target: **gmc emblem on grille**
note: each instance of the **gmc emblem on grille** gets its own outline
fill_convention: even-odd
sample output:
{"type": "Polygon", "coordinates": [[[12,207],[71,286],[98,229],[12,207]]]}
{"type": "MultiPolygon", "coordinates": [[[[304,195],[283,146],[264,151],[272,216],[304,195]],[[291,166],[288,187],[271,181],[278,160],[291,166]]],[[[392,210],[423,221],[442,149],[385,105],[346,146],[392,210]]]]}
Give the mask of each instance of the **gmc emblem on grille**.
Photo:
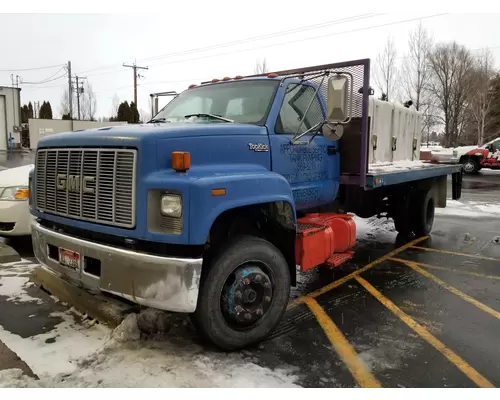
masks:
{"type": "Polygon", "coordinates": [[[95,194],[95,188],[88,187],[87,184],[95,182],[95,177],[89,176],[70,175],[62,174],[58,174],[56,181],[56,188],[59,190],[66,190],[70,192],[80,193],[81,187],[84,193],[95,194]]]}

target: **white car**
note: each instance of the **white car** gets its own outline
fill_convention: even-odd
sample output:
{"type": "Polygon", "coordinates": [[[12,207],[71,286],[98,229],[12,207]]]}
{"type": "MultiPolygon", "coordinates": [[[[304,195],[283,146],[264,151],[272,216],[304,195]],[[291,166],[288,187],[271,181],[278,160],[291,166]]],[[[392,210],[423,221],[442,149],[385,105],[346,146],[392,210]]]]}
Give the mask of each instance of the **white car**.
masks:
{"type": "Polygon", "coordinates": [[[33,163],[29,165],[7,169],[0,172],[0,236],[18,236],[31,235],[31,222],[33,217],[30,213],[29,208],[29,173],[34,167],[33,163]]]}

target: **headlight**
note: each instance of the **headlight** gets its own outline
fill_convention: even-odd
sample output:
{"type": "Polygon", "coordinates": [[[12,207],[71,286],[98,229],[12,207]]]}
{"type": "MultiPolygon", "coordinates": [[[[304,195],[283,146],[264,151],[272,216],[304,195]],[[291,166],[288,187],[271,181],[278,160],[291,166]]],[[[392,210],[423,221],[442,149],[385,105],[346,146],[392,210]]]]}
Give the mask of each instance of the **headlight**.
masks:
{"type": "Polygon", "coordinates": [[[9,187],[1,189],[0,190],[0,200],[8,201],[27,200],[29,197],[29,188],[25,186],[18,186],[14,187],[9,187]]]}
{"type": "Polygon", "coordinates": [[[181,196],[173,194],[169,194],[161,196],[161,206],[160,210],[163,215],[171,217],[180,218],[182,215],[182,205],[181,196]]]}

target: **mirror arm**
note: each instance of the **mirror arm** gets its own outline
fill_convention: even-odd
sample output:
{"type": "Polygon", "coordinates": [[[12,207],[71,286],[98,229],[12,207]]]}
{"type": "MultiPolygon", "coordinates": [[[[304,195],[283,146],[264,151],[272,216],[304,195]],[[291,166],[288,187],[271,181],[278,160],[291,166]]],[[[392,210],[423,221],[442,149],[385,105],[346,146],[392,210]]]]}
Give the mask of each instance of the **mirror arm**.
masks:
{"type": "Polygon", "coordinates": [[[325,121],[322,121],[299,135],[295,136],[291,139],[291,143],[294,144],[307,144],[311,143],[311,142],[325,123],[325,121]],[[315,135],[311,139],[310,141],[298,142],[297,141],[312,131],[315,131],[315,135]]]}
{"type": "Polygon", "coordinates": [[[306,109],[302,118],[295,134],[293,138],[292,137],[292,142],[299,139],[299,138],[303,137],[306,132],[309,132],[313,129],[311,128],[307,131],[304,133],[299,135],[300,128],[301,128],[304,121],[311,107],[313,102],[317,96],[318,93],[324,82],[326,76],[330,74],[326,73],[325,73],[319,85],[317,85],[314,95],[312,96],[307,108],[306,109]]]}

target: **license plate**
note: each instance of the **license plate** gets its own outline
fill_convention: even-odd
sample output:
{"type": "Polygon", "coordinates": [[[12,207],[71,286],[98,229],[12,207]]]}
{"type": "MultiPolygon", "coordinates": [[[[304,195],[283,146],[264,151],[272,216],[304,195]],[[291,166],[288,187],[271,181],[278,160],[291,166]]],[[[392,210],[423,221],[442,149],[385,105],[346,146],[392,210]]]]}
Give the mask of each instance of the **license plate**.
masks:
{"type": "Polygon", "coordinates": [[[59,261],[61,265],[74,269],[79,269],[80,267],[80,254],[76,252],[60,248],[59,251],[59,261]]]}

